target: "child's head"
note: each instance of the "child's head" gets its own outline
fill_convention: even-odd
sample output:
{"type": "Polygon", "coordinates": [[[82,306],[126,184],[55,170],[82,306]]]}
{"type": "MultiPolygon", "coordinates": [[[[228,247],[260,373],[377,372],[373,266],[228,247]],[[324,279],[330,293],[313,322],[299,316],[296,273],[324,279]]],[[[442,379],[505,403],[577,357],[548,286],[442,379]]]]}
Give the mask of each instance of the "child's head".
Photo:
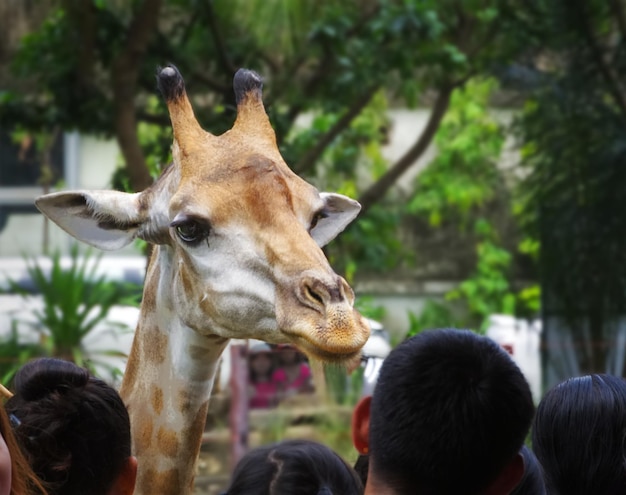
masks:
{"type": "Polygon", "coordinates": [[[357,495],[362,493],[363,488],[360,480],[356,473],[339,455],[329,448],[319,443],[305,440],[287,440],[276,444],[257,448],[247,453],[240,461],[235,469],[227,495],[276,495],[297,493],[301,495],[357,495]]]}
{"type": "Polygon", "coordinates": [[[280,359],[281,364],[286,365],[300,363],[300,356],[298,352],[294,347],[290,346],[281,346],[278,355],[280,359]]]}
{"type": "Polygon", "coordinates": [[[625,440],[626,424],[626,382],[622,377],[603,374],[594,374],[567,379],[549,390],[539,403],[532,430],[532,442],[533,450],[543,469],[547,491],[551,493],[584,494],[603,494],[626,493],[626,444],[625,440]]]}
{"type": "Polygon", "coordinates": [[[455,494],[485,493],[487,487],[497,486],[498,490],[489,493],[501,493],[517,484],[523,473],[523,463],[519,452],[528,431],[534,411],[530,389],[522,373],[510,357],[494,341],[469,331],[442,329],[422,332],[397,346],[384,361],[369,408],[363,400],[356,409],[353,430],[355,445],[361,453],[369,452],[368,484],[390,487],[389,493],[420,493],[455,494]]]}
{"type": "Polygon", "coordinates": [[[270,346],[264,343],[259,343],[251,347],[249,353],[248,362],[249,364],[250,378],[253,382],[260,379],[268,378],[271,376],[274,366],[273,358],[270,346]]]}

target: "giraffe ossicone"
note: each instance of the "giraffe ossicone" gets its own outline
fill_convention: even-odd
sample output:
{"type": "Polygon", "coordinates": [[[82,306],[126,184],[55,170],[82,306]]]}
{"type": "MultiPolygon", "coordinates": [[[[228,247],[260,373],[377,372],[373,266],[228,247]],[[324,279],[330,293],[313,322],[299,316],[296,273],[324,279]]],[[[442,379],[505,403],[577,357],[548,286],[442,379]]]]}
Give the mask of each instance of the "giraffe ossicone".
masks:
{"type": "Polygon", "coordinates": [[[240,68],[233,80],[238,115],[232,129],[219,136],[204,131],[195,118],[180,72],[171,65],[158,71],[157,82],[168,107],[173,129],[173,162],[152,186],[138,194],[115,191],[66,191],[41,196],[35,201],[38,208],[71,236],[104,250],[120,249],[138,237],[155,245],[146,275],[140,315],[121,390],[131,417],[134,452],[140,464],[136,494],[180,494],[192,491],[194,468],[206,416],[208,401],[219,357],[229,338],[255,338],[271,343],[293,343],[311,357],[340,363],[355,358],[369,336],[368,322],[353,308],[354,294],[347,282],[333,271],[321,249],[356,217],[361,206],[354,200],[335,193],[322,193],[292,172],[281,157],[272,128],[262,103],[262,80],[256,73],[240,68]]]}

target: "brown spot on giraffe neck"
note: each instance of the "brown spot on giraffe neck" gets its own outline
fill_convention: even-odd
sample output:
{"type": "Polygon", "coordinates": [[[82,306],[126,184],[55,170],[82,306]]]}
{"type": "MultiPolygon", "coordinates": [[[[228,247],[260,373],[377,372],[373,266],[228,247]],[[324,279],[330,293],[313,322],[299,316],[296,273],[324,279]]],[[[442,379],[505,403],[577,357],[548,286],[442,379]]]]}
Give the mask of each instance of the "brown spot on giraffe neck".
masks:
{"type": "Polygon", "coordinates": [[[180,476],[177,469],[173,468],[160,472],[153,468],[148,468],[140,472],[141,476],[138,485],[145,488],[142,493],[153,494],[166,493],[170,494],[177,493],[183,493],[183,489],[180,485],[180,476]]]}
{"type": "Polygon", "coordinates": [[[145,332],[143,336],[145,340],[143,345],[144,357],[149,362],[161,365],[166,360],[168,345],[168,336],[157,328],[152,328],[145,332]]]}
{"type": "Polygon", "coordinates": [[[193,452],[198,452],[201,446],[202,434],[206,425],[209,401],[207,400],[199,408],[192,422],[188,428],[191,434],[184,432],[186,437],[188,435],[189,442],[186,448],[193,452]]]}
{"type": "Polygon", "coordinates": [[[179,451],[180,444],[177,433],[175,431],[166,429],[162,427],[160,427],[157,434],[157,447],[161,453],[168,457],[174,458],[178,455],[179,451]]]}
{"type": "Polygon", "coordinates": [[[160,269],[157,259],[156,261],[157,254],[156,252],[158,248],[155,248],[155,252],[152,254],[147,273],[142,299],[142,313],[147,314],[154,313],[156,309],[156,290],[158,286],[157,282],[160,276],[160,269]]]}
{"type": "Polygon", "coordinates": [[[151,446],[152,442],[153,428],[153,422],[147,419],[136,425],[134,441],[135,441],[135,450],[139,452],[144,452],[148,450],[151,446]]]}
{"type": "Polygon", "coordinates": [[[120,392],[120,394],[125,401],[128,401],[127,390],[132,388],[137,379],[139,370],[139,344],[137,339],[134,338],[124,374],[124,379],[120,392]]]}
{"type": "Polygon", "coordinates": [[[187,416],[191,410],[192,403],[191,398],[189,391],[183,389],[178,391],[178,405],[179,409],[183,415],[187,416]]]}
{"type": "Polygon", "coordinates": [[[156,387],[152,392],[151,397],[152,406],[157,415],[160,415],[163,409],[163,391],[160,387],[156,387]]]}

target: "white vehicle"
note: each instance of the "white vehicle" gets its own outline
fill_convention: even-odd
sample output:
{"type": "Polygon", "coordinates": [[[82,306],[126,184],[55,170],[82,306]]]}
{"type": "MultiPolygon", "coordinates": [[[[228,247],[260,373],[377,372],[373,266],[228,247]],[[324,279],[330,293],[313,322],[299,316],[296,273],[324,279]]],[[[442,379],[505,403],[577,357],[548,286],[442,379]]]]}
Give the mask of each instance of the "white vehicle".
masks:
{"type": "MultiPolygon", "coordinates": [[[[30,274],[27,267],[37,265],[43,273],[49,273],[52,268],[52,260],[47,257],[41,257],[30,260],[16,258],[0,258],[0,343],[5,342],[12,337],[11,332],[16,328],[19,344],[30,344],[41,343],[46,333],[38,320],[36,315],[44,310],[44,300],[30,274]],[[15,283],[29,295],[23,295],[12,292],[10,280],[15,283]]],[[[98,375],[117,386],[126,364],[139,314],[139,307],[118,305],[111,307],[105,319],[97,324],[82,340],[82,351],[98,375]]],[[[86,272],[96,278],[102,276],[111,281],[142,284],[146,263],[145,257],[91,257],[85,259],[77,258],[78,264],[85,261],[86,272]]],[[[69,256],[60,258],[60,266],[65,270],[69,270],[74,260],[69,256]]],[[[94,317],[100,308],[96,307],[88,314],[87,319],[94,317]]]]}

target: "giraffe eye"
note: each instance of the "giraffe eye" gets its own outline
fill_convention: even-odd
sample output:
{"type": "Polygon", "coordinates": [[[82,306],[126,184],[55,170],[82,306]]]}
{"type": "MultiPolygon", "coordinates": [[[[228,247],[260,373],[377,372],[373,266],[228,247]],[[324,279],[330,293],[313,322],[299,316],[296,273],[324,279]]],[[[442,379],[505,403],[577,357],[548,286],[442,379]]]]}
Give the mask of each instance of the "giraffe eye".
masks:
{"type": "Polygon", "coordinates": [[[327,213],[323,210],[319,210],[321,211],[316,212],[313,217],[310,224],[309,231],[310,231],[316,227],[320,219],[326,218],[328,217],[328,213],[327,213]]]}
{"type": "Polygon", "coordinates": [[[196,244],[207,238],[210,232],[210,227],[204,223],[200,223],[194,220],[186,220],[186,221],[173,225],[177,235],[182,241],[188,244],[196,244]]]}

